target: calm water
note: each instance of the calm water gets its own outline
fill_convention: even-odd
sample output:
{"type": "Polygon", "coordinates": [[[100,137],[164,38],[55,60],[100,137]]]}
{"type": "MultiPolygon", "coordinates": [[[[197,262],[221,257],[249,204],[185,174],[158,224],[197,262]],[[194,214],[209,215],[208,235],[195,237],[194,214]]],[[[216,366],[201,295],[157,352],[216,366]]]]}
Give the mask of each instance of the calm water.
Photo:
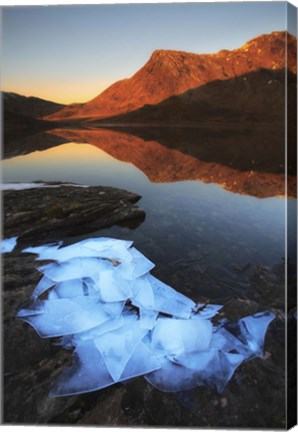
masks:
{"type": "MultiPolygon", "coordinates": [[[[214,301],[225,301],[233,297],[256,299],[252,281],[257,268],[265,267],[269,270],[281,267],[283,263],[285,238],[285,199],[276,197],[261,199],[229,192],[214,183],[205,184],[199,181],[182,181],[167,183],[151,182],[145,174],[132,163],[120,161],[101,149],[91,144],[69,142],[46,150],[35,152],[5,160],[2,165],[4,182],[26,182],[39,180],[50,181],[64,181],[90,185],[103,185],[123,188],[142,195],[138,205],[146,210],[146,220],[136,229],[114,227],[92,234],[110,236],[135,240],[135,246],[156,264],[156,275],[172,285],[177,289],[197,299],[202,298],[214,301]]],[[[66,239],[70,242],[78,239],[66,239]]],[[[290,206],[295,205],[292,199],[290,206]]]]}

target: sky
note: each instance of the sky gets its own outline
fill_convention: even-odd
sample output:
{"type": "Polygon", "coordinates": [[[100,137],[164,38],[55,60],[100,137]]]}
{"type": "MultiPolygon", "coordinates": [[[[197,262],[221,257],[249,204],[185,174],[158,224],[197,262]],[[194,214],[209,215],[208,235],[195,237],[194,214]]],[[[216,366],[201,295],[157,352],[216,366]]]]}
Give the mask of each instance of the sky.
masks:
{"type": "Polygon", "coordinates": [[[2,37],[1,90],[11,91],[28,96],[31,95],[62,103],[85,102],[93,98],[115,81],[132,76],[139,68],[143,66],[155,49],[171,49],[197,53],[209,53],[221,50],[237,48],[257,35],[286,29],[286,2],[205,3],[124,4],[108,5],[82,5],[7,7],[2,7],[2,37]]]}

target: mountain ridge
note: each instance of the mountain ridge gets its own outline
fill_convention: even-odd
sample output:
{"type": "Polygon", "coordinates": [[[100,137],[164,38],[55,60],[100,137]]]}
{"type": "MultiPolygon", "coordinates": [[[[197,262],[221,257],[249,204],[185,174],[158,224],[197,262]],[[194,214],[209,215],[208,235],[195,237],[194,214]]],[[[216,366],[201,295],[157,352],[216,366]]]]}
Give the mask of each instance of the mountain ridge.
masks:
{"type": "Polygon", "coordinates": [[[181,94],[191,89],[215,80],[224,80],[263,68],[271,70],[281,69],[287,67],[293,73],[297,73],[296,58],[296,38],[286,32],[272,32],[271,34],[257,36],[235,50],[222,50],[212,54],[197,54],[180,51],[159,49],[154,51],[145,65],[131,77],[116,82],[97,96],[88,102],[71,111],[67,108],[44,118],[51,120],[61,120],[73,118],[105,118],[129,112],[148,104],[157,104],[172,96],[181,94]],[[288,61],[286,64],[286,46],[288,54],[288,61]]]}
{"type": "Polygon", "coordinates": [[[37,118],[52,114],[66,107],[65,104],[58,103],[41,98],[33,96],[26,96],[18,94],[14,92],[8,92],[4,91],[2,92],[3,107],[5,111],[10,111],[22,115],[37,118]]]}
{"type": "Polygon", "coordinates": [[[12,92],[1,92],[3,105],[3,113],[4,125],[3,129],[4,133],[4,141],[6,141],[26,134],[26,131],[35,132],[53,127],[53,122],[47,121],[41,118],[47,114],[55,113],[65,107],[65,105],[32,96],[25,96],[12,92]]]}

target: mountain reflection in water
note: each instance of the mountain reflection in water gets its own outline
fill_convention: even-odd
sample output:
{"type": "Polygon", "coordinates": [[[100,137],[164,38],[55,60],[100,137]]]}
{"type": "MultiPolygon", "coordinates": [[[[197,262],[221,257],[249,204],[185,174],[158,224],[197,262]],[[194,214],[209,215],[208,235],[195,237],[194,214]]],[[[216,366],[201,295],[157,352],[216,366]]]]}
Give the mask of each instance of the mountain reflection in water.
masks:
{"type": "MultiPolygon", "coordinates": [[[[261,155],[252,156],[251,149],[245,152],[243,147],[237,143],[237,148],[229,160],[225,152],[221,152],[223,162],[215,162],[220,159],[218,152],[213,152],[212,145],[208,155],[205,151],[202,161],[198,156],[198,147],[187,146],[187,152],[183,151],[183,142],[185,147],[189,140],[189,132],[179,135],[177,150],[175,147],[174,138],[170,136],[171,148],[162,144],[156,139],[143,139],[139,136],[106,129],[83,130],[77,129],[59,129],[49,132],[59,138],[63,138],[67,141],[91,144],[103,150],[118,160],[131,163],[145,174],[150,181],[159,183],[192,180],[197,180],[207,183],[216,183],[228,190],[233,192],[261,197],[280,196],[284,195],[285,187],[284,168],[278,166],[274,170],[274,155],[270,154],[269,149],[263,149],[261,155]],[[266,169],[265,151],[268,151],[268,173],[266,169]]],[[[289,180],[288,195],[294,195],[295,183],[295,177],[290,175],[289,180]]],[[[283,162],[280,151],[276,151],[275,158],[283,162]]],[[[165,142],[167,135],[160,135],[160,141],[165,142]]]]}
{"type": "MultiPolygon", "coordinates": [[[[191,146],[187,146],[187,154],[183,152],[182,140],[179,136],[179,150],[160,144],[157,140],[145,139],[134,135],[105,129],[90,130],[60,129],[44,135],[40,141],[37,135],[30,141],[26,138],[26,145],[12,146],[16,155],[18,146],[22,155],[3,161],[4,181],[63,181],[123,188],[142,195],[139,204],[146,212],[146,221],[135,230],[115,226],[94,234],[134,240],[137,247],[154,262],[158,262],[162,272],[158,277],[191,296],[196,294],[218,301],[240,295],[250,298],[262,297],[267,307],[271,302],[282,304],[284,300],[283,277],[285,199],[275,197],[284,193],[284,177],[280,173],[250,172],[226,165],[204,160],[200,160],[189,151],[191,146]],[[279,271],[273,277],[275,289],[271,286],[269,295],[263,286],[257,294],[255,286],[259,283],[252,278],[257,278],[262,282],[274,264],[279,271]],[[24,156],[25,150],[32,152],[24,156]],[[47,150],[37,151],[40,147],[47,150]],[[263,200],[256,197],[268,197],[263,200]]],[[[289,200],[289,205],[294,205],[295,200],[289,200]]]]}

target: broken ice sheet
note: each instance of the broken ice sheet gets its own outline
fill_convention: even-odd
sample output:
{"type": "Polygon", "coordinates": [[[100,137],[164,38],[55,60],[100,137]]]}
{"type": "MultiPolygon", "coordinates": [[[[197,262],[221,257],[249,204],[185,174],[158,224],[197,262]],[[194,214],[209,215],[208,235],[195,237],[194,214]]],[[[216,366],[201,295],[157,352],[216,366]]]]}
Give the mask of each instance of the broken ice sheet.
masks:
{"type": "Polygon", "coordinates": [[[19,317],[29,323],[37,332],[40,336],[46,338],[78,333],[99,325],[108,320],[110,316],[104,309],[103,304],[99,302],[93,302],[88,297],[78,299],[55,299],[42,301],[38,310],[40,313],[24,317],[23,314],[19,317]]]}
{"type": "Polygon", "coordinates": [[[96,286],[98,287],[102,301],[107,302],[115,302],[120,301],[127,300],[130,294],[121,288],[127,284],[122,284],[118,282],[115,272],[111,266],[105,270],[101,271],[98,275],[96,286]]]}
{"type": "Polygon", "coordinates": [[[134,243],[130,241],[119,240],[107,238],[98,238],[96,239],[90,239],[84,240],[78,243],[63,247],[60,247],[62,243],[61,242],[57,245],[46,245],[39,247],[30,247],[23,250],[23,252],[33,253],[38,255],[37,259],[40,260],[47,260],[45,259],[60,261],[66,261],[73,258],[85,258],[89,257],[106,258],[110,258],[122,260],[123,256],[131,258],[127,250],[134,243]]]}
{"type": "Polygon", "coordinates": [[[196,372],[195,370],[184,367],[177,363],[173,362],[165,357],[157,359],[161,363],[161,368],[155,371],[145,375],[145,379],[154,387],[161,391],[168,392],[177,392],[183,390],[189,390],[197,386],[196,376],[196,372]]]}
{"type": "Polygon", "coordinates": [[[132,247],[128,250],[132,258],[131,262],[123,262],[119,269],[122,273],[123,277],[129,280],[137,279],[137,278],[146,274],[152,270],[155,265],[148,259],[136,249],[132,247]]]}
{"type": "Polygon", "coordinates": [[[160,368],[160,364],[152,355],[149,349],[141,342],[137,346],[127,363],[118,381],[115,381],[110,374],[106,364],[100,352],[96,347],[93,340],[87,340],[78,345],[74,353],[74,361],[72,366],[64,370],[57,380],[50,392],[50,396],[65,396],[84,393],[102,389],[111,385],[117,382],[125,381],[132,378],[148,373],[160,368]]]}
{"type": "Polygon", "coordinates": [[[215,345],[214,340],[217,344],[217,347],[227,352],[234,350],[248,358],[257,356],[262,357],[264,348],[264,342],[267,328],[270,323],[275,317],[272,312],[264,312],[243,318],[236,322],[223,324],[223,327],[218,328],[216,332],[215,337],[211,344],[215,345]]]}
{"type": "Polygon", "coordinates": [[[33,299],[37,299],[40,296],[45,292],[51,288],[55,285],[55,282],[43,275],[36,287],[32,295],[33,299]]]}
{"type": "Polygon", "coordinates": [[[55,261],[38,268],[43,275],[32,295],[34,302],[31,308],[19,310],[18,317],[32,325],[41,337],[61,337],[60,345],[66,349],[74,349],[74,364],[61,374],[51,393],[55,396],[64,396],[97,390],[143,374],[148,382],[160,390],[174,392],[192,389],[197,386],[207,386],[222,392],[241,362],[262,354],[267,327],[275,315],[267,312],[243,318],[233,324],[227,321],[214,324],[210,321],[223,306],[213,304],[201,304],[196,306],[193,301],[151,275],[150,271],[155,265],[132,246],[132,242],[105,238],[94,238],[63,247],[62,243],[28,248],[23,252],[35,253],[38,259],[55,261]]]}
{"type": "Polygon", "coordinates": [[[200,351],[208,349],[209,347],[212,335],[212,325],[210,321],[202,320],[183,320],[179,319],[159,318],[152,332],[152,349],[164,352],[165,355],[179,355],[196,351],[200,351]]]}
{"type": "Polygon", "coordinates": [[[73,298],[83,296],[93,296],[98,298],[98,293],[93,284],[91,279],[88,282],[87,278],[83,279],[77,279],[64,281],[56,284],[54,290],[58,297],[59,298],[73,298]]]}
{"type": "Polygon", "coordinates": [[[67,261],[57,262],[45,265],[38,268],[38,270],[44,274],[48,278],[56,282],[61,282],[78,278],[91,277],[89,278],[98,277],[99,273],[105,270],[111,270],[112,264],[106,261],[96,258],[89,258],[73,258],[67,261]]]}
{"type": "Polygon", "coordinates": [[[17,243],[18,236],[14,237],[13,237],[6,239],[2,239],[1,242],[1,252],[2,254],[7,253],[9,253],[13,251],[17,243]]]}
{"type": "Polygon", "coordinates": [[[105,333],[94,340],[96,347],[101,353],[111,375],[116,382],[120,377],[128,361],[132,355],[136,347],[148,331],[149,330],[141,328],[140,321],[131,321],[126,319],[122,327],[113,331],[105,333]]]}
{"type": "Polygon", "coordinates": [[[196,304],[190,299],[159,280],[152,275],[148,275],[148,280],[152,288],[154,296],[155,310],[171,315],[178,318],[183,318],[187,319],[190,317],[192,309],[196,304]]]}
{"type": "Polygon", "coordinates": [[[140,324],[141,328],[152,330],[156,323],[157,315],[158,317],[158,312],[149,310],[142,307],[141,309],[140,307],[140,324]]]}
{"type": "Polygon", "coordinates": [[[73,365],[70,367],[65,369],[58,378],[50,392],[50,396],[65,396],[84,393],[101,389],[111,385],[115,382],[114,381],[110,374],[100,353],[95,346],[93,340],[87,340],[81,342],[76,348],[74,352],[73,365]]]}

